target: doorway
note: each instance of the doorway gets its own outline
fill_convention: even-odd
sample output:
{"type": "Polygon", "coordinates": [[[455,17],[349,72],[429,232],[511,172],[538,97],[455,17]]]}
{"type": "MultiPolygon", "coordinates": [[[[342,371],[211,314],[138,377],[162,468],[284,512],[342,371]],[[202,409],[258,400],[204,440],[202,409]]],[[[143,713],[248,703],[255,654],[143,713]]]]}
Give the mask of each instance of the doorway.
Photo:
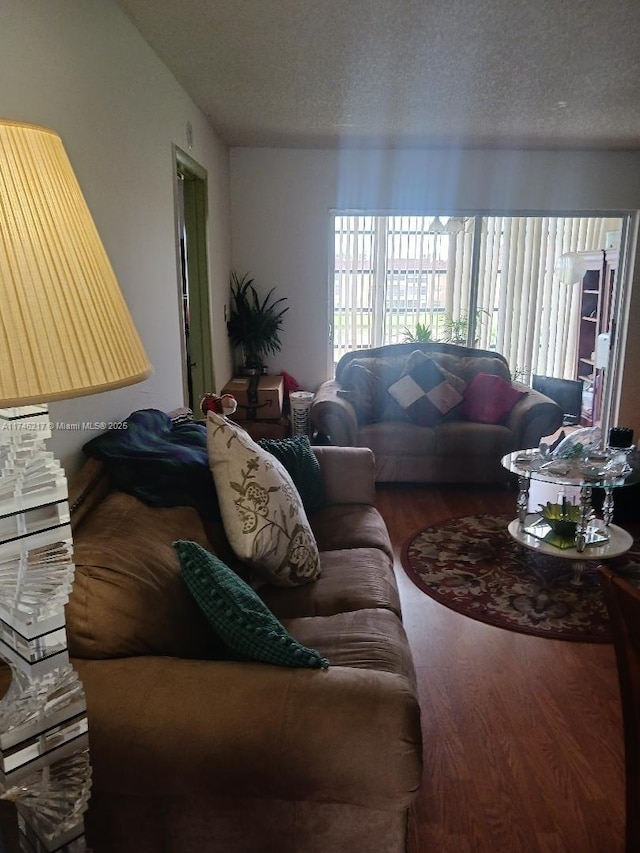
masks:
{"type": "Polygon", "coordinates": [[[180,149],[175,148],[175,187],[181,336],[182,348],[184,403],[198,415],[200,401],[205,393],[215,389],[215,379],[211,341],[211,325],[207,244],[207,172],[180,149]]]}

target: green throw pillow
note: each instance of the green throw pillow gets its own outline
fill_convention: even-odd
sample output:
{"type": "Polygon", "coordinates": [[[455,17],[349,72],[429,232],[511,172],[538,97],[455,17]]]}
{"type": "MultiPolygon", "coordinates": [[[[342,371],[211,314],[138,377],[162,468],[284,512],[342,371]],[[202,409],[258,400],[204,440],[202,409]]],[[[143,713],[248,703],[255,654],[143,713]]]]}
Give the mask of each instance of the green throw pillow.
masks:
{"type": "Polygon", "coordinates": [[[324,489],[319,461],[313,451],[307,436],[303,435],[290,438],[278,439],[262,439],[257,442],[260,447],[275,457],[285,467],[298,491],[306,513],[312,512],[322,507],[325,501],[324,489]]]}
{"type": "Polygon", "coordinates": [[[218,635],[231,650],[246,659],[283,666],[327,669],[330,663],[315,650],[303,646],[290,635],[250,586],[231,570],[226,564],[194,542],[180,540],[173,543],[178,555],[183,577],[192,595],[218,635]]]}

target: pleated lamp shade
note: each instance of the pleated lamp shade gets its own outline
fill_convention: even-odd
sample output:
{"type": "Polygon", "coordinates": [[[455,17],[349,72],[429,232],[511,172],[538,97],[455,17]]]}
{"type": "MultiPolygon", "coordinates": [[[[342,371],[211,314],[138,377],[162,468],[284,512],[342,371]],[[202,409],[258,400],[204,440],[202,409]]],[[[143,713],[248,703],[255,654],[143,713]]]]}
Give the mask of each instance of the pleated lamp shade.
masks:
{"type": "Polygon", "coordinates": [[[59,136],[46,128],[0,120],[0,406],[7,407],[41,403],[106,391],[139,382],[153,372],[59,136]]]}

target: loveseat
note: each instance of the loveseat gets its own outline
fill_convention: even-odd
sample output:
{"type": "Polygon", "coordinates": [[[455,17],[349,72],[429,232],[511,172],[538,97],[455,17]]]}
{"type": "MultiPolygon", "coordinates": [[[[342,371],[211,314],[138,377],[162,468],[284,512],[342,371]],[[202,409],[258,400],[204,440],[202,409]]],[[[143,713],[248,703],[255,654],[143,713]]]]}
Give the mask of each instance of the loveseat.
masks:
{"type": "Polygon", "coordinates": [[[501,457],[511,451],[538,446],[542,438],[553,434],[562,424],[563,412],[555,402],[538,392],[511,379],[509,367],[504,357],[496,352],[437,342],[390,345],[347,353],[337,363],[335,378],[320,385],[310,410],[310,425],[318,441],[335,445],[368,447],[375,453],[375,480],[380,482],[488,483],[505,481],[509,476],[500,463],[501,457]]]}
{"type": "Polygon", "coordinates": [[[90,458],[71,486],[76,576],[67,611],[69,649],[87,695],[93,788],[85,825],[93,853],[341,853],[399,853],[406,850],[411,833],[411,807],[421,780],[421,729],[414,668],[402,622],[390,540],[382,518],[374,507],[373,455],[366,448],[315,448],[320,465],[324,495],[323,505],[308,516],[320,551],[321,576],[311,583],[288,587],[255,584],[262,599],[297,641],[320,652],[330,662],[327,669],[294,668],[235,659],[227,654],[184,583],[172,543],[177,539],[197,542],[241,572],[219,520],[205,518],[191,506],[156,507],[112,487],[103,462],[90,458]]]}

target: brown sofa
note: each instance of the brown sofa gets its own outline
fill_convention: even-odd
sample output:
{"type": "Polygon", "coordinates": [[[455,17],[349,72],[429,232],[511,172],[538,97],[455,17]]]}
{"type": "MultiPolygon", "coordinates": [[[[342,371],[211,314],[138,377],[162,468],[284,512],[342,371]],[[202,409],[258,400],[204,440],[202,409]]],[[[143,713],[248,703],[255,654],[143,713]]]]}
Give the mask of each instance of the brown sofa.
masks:
{"type": "Polygon", "coordinates": [[[555,432],[562,424],[563,412],[554,401],[534,390],[511,380],[509,367],[503,356],[496,352],[437,342],[392,345],[347,353],[339,361],[334,379],[326,382],[319,388],[311,407],[310,424],[319,441],[342,446],[358,446],[371,448],[375,455],[375,477],[378,482],[488,483],[505,481],[509,476],[500,463],[500,458],[511,451],[538,446],[542,438],[555,432]],[[458,405],[434,423],[426,425],[416,423],[389,393],[388,389],[404,375],[408,361],[417,352],[430,357],[455,387],[456,392],[463,398],[477,374],[498,376],[516,390],[526,392],[506,415],[492,422],[473,421],[461,416],[462,406],[458,405]]]}
{"type": "Polygon", "coordinates": [[[235,853],[354,853],[399,853],[406,850],[411,833],[410,809],[421,779],[421,729],[413,663],[403,627],[389,535],[374,505],[373,456],[367,449],[318,447],[327,504],[309,517],[321,551],[321,579],[297,588],[262,587],[259,594],[295,638],[329,658],[329,670],[288,668],[212,657],[218,643],[181,578],[172,542],[177,538],[194,540],[234,565],[220,524],[204,524],[192,507],[153,508],[124,493],[111,490],[102,463],[89,460],[71,487],[76,577],[67,612],[69,648],[87,695],[93,786],[86,824],[93,853],[235,853]]]}

